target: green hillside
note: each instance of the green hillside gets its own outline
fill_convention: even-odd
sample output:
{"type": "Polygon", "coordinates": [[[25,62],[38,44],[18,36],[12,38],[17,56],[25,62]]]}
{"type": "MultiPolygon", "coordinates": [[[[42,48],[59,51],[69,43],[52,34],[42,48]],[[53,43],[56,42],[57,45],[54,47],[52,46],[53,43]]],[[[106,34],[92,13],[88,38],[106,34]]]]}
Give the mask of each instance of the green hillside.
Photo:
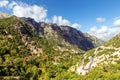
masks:
{"type": "Polygon", "coordinates": [[[86,52],[66,42],[64,40],[59,33],[56,32],[52,30],[49,24],[45,24],[46,26],[44,29],[44,35],[40,36],[37,34],[35,28],[30,24],[14,16],[12,16],[12,17],[0,19],[0,80],[119,80],[120,78],[120,47],[119,43],[120,39],[120,35],[118,35],[103,45],[93,49],[86,52]]]}
{"type": "Polygon", "coordinates": [[[119,45],[120,41],[120,36],[119,34],[117,35],[113,38],[107,42],[103,45],[88,51],[84,56],[84,63],[80,63],[82,64],[81,66],[83,65],[84,68],[82,69],[79,68],[82,72],[77,73],[79,74],[83,74],[79,76],[81,76],[81,80],[119,80],[120,78],[120,43],[119,45]],[[89,70],[88,68],[89,66],[89,70]],[[86,69],[88,70],[85,70],[86,69]]]}
{"type": "Polygon", "coordinates": [[[111,45],[115,47],[120,47],[120,34],[117,35],[106,43],[105,42],[105,46],[110,46],[111,45]]]}
{"type": "Polygon", "coordinates": [[[41,37],[37,36],[33,27],[27,23],[13,16],[8,18],[0,19],[0,79],[7,80],[9,79],[12,80],[16,79],[21,80],[30,80],[28,79],[34,80],[38,80],[36,79],[43,80],[59,80],[63,78],[63,80],[68,78],[68,75],[72,74],[69,72],[68,71],[71,66],[77,64],[78,60],[79,60],[83,57],[82,56],[83,51],[82,51],[76,47],[65,44],[64,46],[60,45],[61,42],[58,44],[55,43],[57,42],[53,40],[49,40],[44,36],[41,37]],[[59,47],[62,46],[64,49],[64,51],[59,47]],[[74,53],[72,52],[76,50],[79,52],[74,53]]]}

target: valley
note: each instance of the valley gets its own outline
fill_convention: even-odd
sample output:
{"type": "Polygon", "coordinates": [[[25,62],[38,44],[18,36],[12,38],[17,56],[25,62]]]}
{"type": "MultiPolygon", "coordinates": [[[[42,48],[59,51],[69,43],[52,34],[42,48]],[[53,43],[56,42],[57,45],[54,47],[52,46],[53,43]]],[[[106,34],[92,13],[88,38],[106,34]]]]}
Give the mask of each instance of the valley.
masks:
{"type": "Polygon", "coordinates": [[[109,80],[116,80],[120,78],[119,76],[120,72],[120,46],[119,44],[120,36],[119,34],[107,42],[105,42],[95,37],[88,34],[89,33],[84,33],[76,29],[69,26],[58,26],[57,24],[53,24],[41,22],[37,23],[34,19],[30,18],[18,17],[11,15],[7,15],[2,13],[1,15],[5,15],[0,18],[0,79],[3,80],[104,80],[102,79],[109,80]]]}

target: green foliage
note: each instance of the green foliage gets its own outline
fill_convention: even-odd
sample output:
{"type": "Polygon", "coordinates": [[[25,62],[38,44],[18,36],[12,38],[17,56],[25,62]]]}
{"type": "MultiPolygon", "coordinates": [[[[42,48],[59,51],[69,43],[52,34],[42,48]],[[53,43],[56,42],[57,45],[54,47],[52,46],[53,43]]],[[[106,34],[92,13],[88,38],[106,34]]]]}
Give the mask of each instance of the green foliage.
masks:
{"type": "Polygon", "coordinates": [[[105,43],[105,46],[111,46],[111,45],[117,48],[120,47],[120,43],[119,45],[120,41],[119,43],[120,39],[120,34],[117,35],[109,41],[105,43]]]}
{"type": "MultiPolygon", "coordinates": [[[[116,65],[108,64],[110,65],[101,65],[104,67],[96,67],[91,70],[88,74],[84,76],[80,75],[77,75],[75,71],[71,72],[68,71],[70,67],[75,65],[77,64],[80,65],[83,59],[83,51],[80,52],[82,53],[73,53],[68,50],[74,49],[78,49],[76,47],[68,45],[61,44],[62,39],[56,41],[53,39],[48,40],[45,36],[41,37],[35,34],[33,29],[31,29],[31,27],[24,23],[20,20],[14,17],[9,17],[11,18],[0,19],[0,80],[16,80],[16,78],[19,78],[19,80],[119,80],[120,78],[120,60],[119,62],[118,60],[116,65]],[[56,50],[54,48],[58,47],[56,46],[65,47],[67,50],[62,51],[56,50]],[[24,27],[28,33],[26,34],[24,34],[19,30],[24,27]],[[33,50],[37,50],[41,48],[41,52],[35,54],[33,50]],[[32,50],[31,48],[33,48],[34,49],[32,50]]],[[[92,56],[93,58],[95,49],[91,49],[86,55],[87,57],[85,62],[89,62],[88,57],[91,56],[92,56]]],[[[111,53],[115,51],[113,50],[104,50],[104,51],[98,54],[98,55],[102,55],[102,53],[110,54],[111,53]]],[[[118,45],[120,44],[115,44],[116,47],[120,46],[118,45]]],[[[112,43],[113,44],[115,42],[111,41],[110,44],[112,43]]],[[[114,39],[117,40],[118,38],[114,39]]]]}
{"type": "Polygon", "coordinates": [[[120,72],[118,68],[115,67],[119,65],[117,64],[118,65],[109,64],[107,65],[102,65],[98,67],[96,67],[91,70],[90,71],[89,73],[84,76],[80,76],[76,78],[78,78],[78,80],[119,80],[120,78],[120,72]],[[102,67],[101,68],[101,66],[102,66],[102,67]]]}
{"type": "MultiPolygon", "coordinates": [[[[60,79],[61,77],[64,79],[68,79],[69,75],[71,75],[71,79],[73,78],[72,74],[68,72],[69,66],[70,68],[73,64],[74,65],[81,60],[83,55],[80,53],[74,54],[69,51],[59,52],[61,51],[56,51],[52,48],[56,46],[61,46],[60,42],[59,40],[55,41],[53,40],[49,40],[45,37],[40,37],[34,33],[34,31],[28,24],[24,23],[20,20],[15,17],[9,17],[11,18],[0,19],[0,77],[1,75],[4,80],[8,79],[12,80],[16,79],[16,77],[20,79],[21,80],[37,80],[37,79],[41,80],[60,79]],[[34,49],[40,48],[42,50],[41,53],[33,54],[32,48],[33,46],[35,47],[34,49]],[[26,35],[24,32],[24,35],[21,31],[22,27],[23,28],[27,31],[26,35]],[[39,54],[39,56],[36,55],[39,54]],[[56,63],[58,64],[55,64],[56,63]],[[62,75],[63,74],[65,75],[62,75]]],[[[76,47],[64,46],[62,46],[67,48],[69,49],[74,48],[76,47]]],[[[62,42],[62,39],[61,40],[62,42]]]]}
{"type": "Polygon", "coordinates": [[[97,56],[101,56],[103,54],[111,54],[116,51],[113,49],[104,49],[103,51],[99,52],[97,56]]]}

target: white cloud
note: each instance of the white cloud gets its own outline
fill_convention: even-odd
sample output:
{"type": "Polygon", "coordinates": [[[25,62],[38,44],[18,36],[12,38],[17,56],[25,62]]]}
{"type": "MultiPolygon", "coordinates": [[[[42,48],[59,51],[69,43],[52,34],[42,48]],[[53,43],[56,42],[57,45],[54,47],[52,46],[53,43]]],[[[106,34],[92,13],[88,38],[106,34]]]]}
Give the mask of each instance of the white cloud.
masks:
{"type": "Polygon", "coordinates": [[[73,26],[71,27],[76,28],[80,28],[82,25],[75,23],[71,25],[73,26]]]}
{"type": "Polygon", "coordinates": [[[97,20],[95,21],[100,22],[104,22],[106,19],[102,17],[99,17],[95,19],[97,20]]]}
{"type": "Polygon", "coordinates": [[[114,20],[120,19],[120,16],[116,17],[115,16],[114,20]]]}
{"type": "Polygon", "coordinates": [[[118,20],[115,20],[113,24],[114,24],[115,27],[120,27],[120,19],[116,19],[118,20]]]}
{"type": "Polygon", "coordinates": [[[22,6],[18,5],[14,7],[13,10],[13,14],[19,17],[29,17],[33,18],[37,21],[39,22],[40,21],[44,21],[44,18],[45,20],[47,13],[46,15],[47,10],[42,7],[36,5],[32,6],[22,6]]]}
{"type": "Polygon", "coordinates": [[[10,9],[15,8],[13,7],[19,4],[14,1],[13,0],[10,4],[9,2],[8,8],[10,9]]]}
{"type": "Polygon", "coordinates": [[[51,23],[51,20],[50,20],[46,18],[44,21],[46,23],[51,23]]]}
{"type": "Polygon", "coordinates": [[[58,20],[57,16],[53,16],[52,18],[52,22],[55,23],[59,22],[58,21],[58,20]]]}
{"type": "Polygon", "coordinates": [[[3,3],[7,3],[3,5],[6,7],[7,7],[7,8],[12,10],[14,16],[15,15],[19,17],[30,17],[34,19],[36,20],[34,21],[40,22],[41,21],[45,21],[46,20],[47,12],[47,11],[44,7],[36,5],[29,5],[25,3],[12,1],[13,2],[7,2],[9,1],[3,3]]]}
{"type": "Polygon", "coordinates": [[[101,28],[93,27],[92,27],[88,33],[95,36],[100,39],[105,40],[105,41],[108,40],[119,33],[120,33],[120,28],[119,27],[111,28],[107,27],[109,26],[101,26],[101,28]]]}
{"type": "Polygon", "coordinates": [[[70,26],[74,28],[79,28],[82,26],[80,24],[76,23],[71,24],[71,22],[69,20],[65,19],[61,16],[53,16],[52,21],[48,19],[47,18],[47,9],[44,8],[44,7],[36,5],[29,5],[25,3],[21,2],[17,1],[19,2],[11,1],[12,2],[6,1],[0,1],[0,6],[3,7],[4,6],[9,9],[12,10],[13,15],[17,16],[18,17],[28,17],[32,18],[36,21],[38,22],[42,21],[50,23],[49,22],[55,23],[59,25],[70,26]]]}
{"type": "Polygon", "coordinates": [[[55,23],[59,25],[62,25],[67,26],[65,25],[70,26],[74,28],[80,28],[82,26],[80,24],[76,23],[71,24],[71,22],[69,20],[61,18],[63,17],[61,16],[53,16],[52,19],[52,23],[55,23]]]}
{"type": "Polygon", "coordinates": [[[66,25],[70,26],[70,21],[66,20],[68,19],[63,19],[62,16],[53,16],[52,21],[54,23],[59,24],[57,25],[62,25],[66,26],[66,25]]]}
{"type": "Polygon", "coordinates": [[[5,0],[1,0],[3,1],[0,1],[0,7],[6,7],[9,2],[10,1],[5,0]]]}

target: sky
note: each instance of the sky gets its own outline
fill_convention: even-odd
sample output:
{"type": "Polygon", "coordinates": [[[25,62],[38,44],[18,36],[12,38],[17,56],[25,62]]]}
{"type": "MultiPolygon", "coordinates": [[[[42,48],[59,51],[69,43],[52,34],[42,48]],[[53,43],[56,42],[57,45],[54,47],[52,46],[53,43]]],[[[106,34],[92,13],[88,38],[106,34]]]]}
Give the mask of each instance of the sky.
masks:
{"type": "Polygon", "coordinates": [[[38,22],[39,22],[43,21],[49,23],[55,23],[59,25],[67,25],[77,29],[83,32],[88,33],[98,38],[106,41],[110,39],[117,34],[120,33],[120,0],[0,0],[0,12],[4,12],[6,13],[15,15],[19,17],[29,17],[33,18],[38,22]]]}

